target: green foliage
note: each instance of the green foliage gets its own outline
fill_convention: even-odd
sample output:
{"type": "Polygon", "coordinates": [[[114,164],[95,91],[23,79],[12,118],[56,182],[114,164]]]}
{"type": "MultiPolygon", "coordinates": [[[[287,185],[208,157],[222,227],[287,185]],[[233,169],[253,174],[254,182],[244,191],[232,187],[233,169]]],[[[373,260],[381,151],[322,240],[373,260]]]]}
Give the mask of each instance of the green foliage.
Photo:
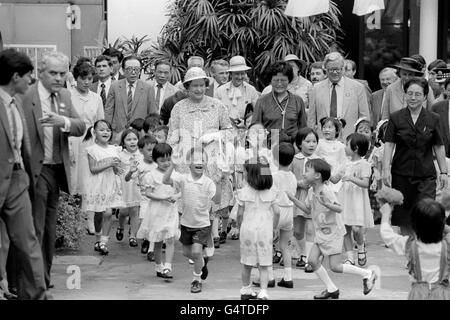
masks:
{"type": "Polygon", "coordinates": [[[249,75],[254,84],[260,82],[259,76],[272,63],[283,58],[286,54],[293,53],[308,62],[322,60],[336,40],[341,29],[338,17],[340,13],[335,3],[330,0],[330,9],[328,13],[305,18],[294,18],[283,14],[288,0],[282,0],[246,1],[251,4],[237,5],[231,4],[239,1],[221,0],[175,0],[169,9],[169,20],[163,29],[161,37],[156,45],[142,52],[146,63],[150,64],[159,59],[165,59],[171,61],[173,69],[171,82],[175,83],[180,80],[185,70],[187,59],[193,55],[199,55],[205,58],[206,65],[210,64],[213,59],[229,59],[235,55],[244,55],[252,68],[249,75]]]}
{"type": "Polygon", "coordinates": [[[79,199],[76,198],[68,194],[61,192],[59,200],[58,212],[57,212],[56,235],[56,248],[64,248],[75,249],[79,246],[84,230],[83,219],[80,210],[79,199]]]}

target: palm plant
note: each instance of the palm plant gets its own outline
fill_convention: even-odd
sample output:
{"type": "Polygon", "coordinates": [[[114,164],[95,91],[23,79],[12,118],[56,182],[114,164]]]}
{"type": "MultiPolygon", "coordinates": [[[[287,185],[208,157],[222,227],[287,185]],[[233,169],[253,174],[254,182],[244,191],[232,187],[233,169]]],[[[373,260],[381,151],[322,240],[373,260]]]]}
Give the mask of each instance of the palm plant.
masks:
{"type": "Polygon", "coordinates": [[[146,52],[142,53],[147,57],[146,62],[151,64],[158,59],[166,59],[170,61],[173,67],[172,82],[180,80],[188,58],[193,55],[199,55],[205,58],[206,66],[214,59],[229,59],[235,55],[244,55],[252,68],[250,74],[250,79],[259,86],[265,85],[261,75],[268,66],[291,52],[309,62],[323,59],[324,55],[330,50],[330,46],[335,43],[341,30],[338,17],[340,13],[335,3],[330,0],[330,12],[306,18],[293,18],[283,14],[288,0],[175,0],[169,9],[169,21],[164,27],[159,42],[146,52]]]}
{"type": "Polygon", "coordinates": [[[125,54],[133,54],[138,55],[141,48],[144,44],[150,41],[150,39],[145,39],[149,36],[147,35],[142,36],[144,37],[139,38],[134,35],[129,39],[124,39],[126,40],[122,43],[122,47],[123,49],[125,54]]]}

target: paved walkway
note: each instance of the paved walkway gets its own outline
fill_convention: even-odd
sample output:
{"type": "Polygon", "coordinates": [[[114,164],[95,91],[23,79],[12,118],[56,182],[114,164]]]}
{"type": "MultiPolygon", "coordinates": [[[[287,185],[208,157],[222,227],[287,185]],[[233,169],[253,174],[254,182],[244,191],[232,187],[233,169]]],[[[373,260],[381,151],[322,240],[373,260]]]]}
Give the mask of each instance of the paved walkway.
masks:
{"type": "MultiPolygon", "coordinates": [[[[229,240],[218,249],[208,265],[209,269],[209,277],[203,284],[203,291],[198,294],[190,294],[190,283],[192,279],[192,267],[182,255],[181,244],[177,242],[173,267],[174,280],[169,283],[156,276],[153,263],[146,260],[146,256],[140,253],[140,246],[136,248],[129,247],[127,237],[121,242],[116,241],[114,234],[117,222],[115,221],[109,246],[110,255],[103,257],[93,251],[94,236],[83,236],[81,248],[75,252],[61,254],[55,257],[52,278],[55,288],[50,291],[55,299],[72,299],[81,300],[104,299],[119,299],[132,300],[139,299],[178,300],[239,299],[240,279],[241,266],[239,262],[239,241],[229,240]],[[80,271],[80,288],[77,290],[76,274],[70,276],[74,269],[80,271]]],[[[409,281],[404,258],[396,255],[391,250],[384,247],[379,234],[379,228],[377,227],[367,233],[368,266],[378,266],[381,271],[379,286],[365,297],[362,292],[362,281],[358,276],[329,273],[332,279],[340,289],[340,299],[352,300],[356,299],[367,300],[406,300],[409,287],[409,281]]],[[[313,295],[321,292],[325,288],[314,274],[308,274],[294,267],[293,271],[294,289],[289,289],[277,287],[269,289],[270,299],[312,299],[313,295]]],[[[276,279],[281,279],[284,270],[279,265],[274,267],[276,279]]],[[[254,277],[258,273],[254,270],[254,277]]]]}

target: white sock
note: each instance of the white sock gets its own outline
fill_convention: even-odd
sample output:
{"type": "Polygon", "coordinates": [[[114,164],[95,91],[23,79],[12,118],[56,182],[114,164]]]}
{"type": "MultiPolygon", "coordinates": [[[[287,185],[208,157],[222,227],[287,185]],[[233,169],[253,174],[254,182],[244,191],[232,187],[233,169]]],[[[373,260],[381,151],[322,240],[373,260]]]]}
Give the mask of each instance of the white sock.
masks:
{"type": "Polygon", "coordinates": [[[173,264],[169,263],[166,262],[164,266],[164,269],[167,269],[172,270],[172,265],[173,264]]]}
{"type": "Polygon", "coordinates": [[[289,281],[293,280],[292,279],[292,268],[290,267],[286,267],[288,268],[284,268],[285,273],[284,280],[289,281]]]}
{"type": "Polygon", "coordinates": [[[201,282],[201,274],[203,273],[197,274],[196,274],[194,270],[193,275],[193,281],[196,281],[201,282]]]}
{"type": "Polygon", "coordinates": [[[251,284],[247,286],[242,286],[242,288],[240,290],[240,294],[243,295],[248,295],[253,293],[252,286],[251,284]]]}
{"type": "Polygon", "coordinates": [[[212,257],[214,254],[215,249],[213,245],[212,247],[206,247],[204,250],[205,256],[210,257],[212,257]]]}
{"type": "Polygon", "coordinates": [[[357,244],[358,252],[364,252],[365,251],[365,247],[364,244],[360,245],[357,244]]]}
{"type": "Polygon", "coordinates": [[[148,251],[151,252],[155,251],[154,250],[154,242],[150,242],[149,249],[148,251]]]}
{"type": "Polygon", "coordinates": [[[338,289],[332,281],[329,276],[326,270],[322,265],[318,270],[315,271],[316,274],[319,278],[324,283],[326,287],[328,292],[334,292],[338,289]]]}
{"type": "Polygon", "coordinates": [[[268,279],[269,281],[274,280],[274,277],[273,266],[269,266],[268,269],[268,279]]]}
{"type": "Polygon", "coordinates": [[[347,254],[346,252],[348,260],[352,260],[350,261],[354,262],[354,254],[352,249],[351,251],[347,251],[347,254]]]}
{"type": "Polygon", "coordinates": [[[343,273],[345,273],[359,275],[364,278],[368,278],[370,277],[372,273],[371,270],[361,268],[351,265],[343,264],[343,273]]]}
{"type": "Polygon", "coordinates": [[[106,244],[108,243],[109,237],[110,236],[103,236],[103,234],[100,238],[100,242],[106,244]]]}
{"type": "Polygon", "coordinates": [[[163,270],[163,264],[155,264],[155,271],[158,272],[162,272],[163,270]]]}
{"type": "Polygon", "coordinates": [[[212,234],[213,238],[215,238],[219,237],[219,230],[218,232],[219,224],[219,217],[215,217],[213,221],[212,228],[212,234]]]}
{"type": "Polygon", "coordinates": [[[307,260],[311,250],[314,244],[314,243],[309,241],[305,241],[305,252],[306,260],[307,260]]]}

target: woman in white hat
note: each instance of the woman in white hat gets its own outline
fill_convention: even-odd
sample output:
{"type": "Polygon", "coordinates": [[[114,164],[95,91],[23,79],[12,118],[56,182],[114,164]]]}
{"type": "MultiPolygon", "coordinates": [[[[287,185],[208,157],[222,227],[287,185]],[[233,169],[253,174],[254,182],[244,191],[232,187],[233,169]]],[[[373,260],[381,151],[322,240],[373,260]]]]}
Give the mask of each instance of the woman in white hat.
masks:
{"type": "Polygon", "coordinates": [[[244,118],[246,106],[249,104],[255,106],[259,96],[259,94],[255,88],[245,81],[246,77],[246,72],[251,69],[246,64],[245,58],[241,56],[235,56],[230,59],[230,67],[228,70],[232,80],[215,90],[214,96],[223,102],[228,108],[230,117],[237,125],[241,124],[244,118]]]}
{"type": "MultiPolygon", "coordinates": [[[[306,62],[300,59],[294,54],[288,54],[284,59],[285,62],[289,63],[293,69],[293,74],[294,76],[292,80],[289,84],[287,89],[288,91],[301,97],[305,105],[306,110],[308,110],[309,102],[308,93],[313,87],[312,83],[302,76],[301,74],[306,68],[306,62]]],[[[270,84],[263,90],[262,95],[270,93],[272,90],[272,85],[270,84]]]]}

